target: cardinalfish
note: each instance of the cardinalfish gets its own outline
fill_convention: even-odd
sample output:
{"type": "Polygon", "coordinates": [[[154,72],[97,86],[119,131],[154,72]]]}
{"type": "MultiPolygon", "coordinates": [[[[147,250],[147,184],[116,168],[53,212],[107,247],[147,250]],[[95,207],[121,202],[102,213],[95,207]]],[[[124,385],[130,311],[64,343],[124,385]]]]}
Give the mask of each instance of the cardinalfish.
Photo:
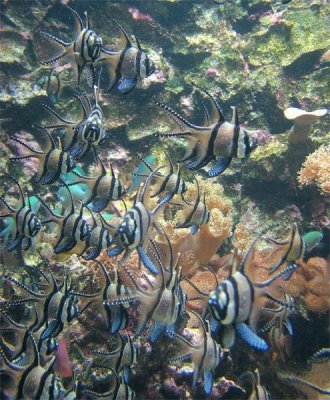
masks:
{"type": "Polygon", "coordinates": [[[65,119],[61,116],[53,109],[44,103],[43,106],[45,109],[59,120],[60,123],[43,126],[46,128],[66,128],[67,133],[65,136],[65,148],[75,159],[80,159],[87,154],[92,148],[96,157],[96,148],[104,143],[108,138],[103,127],[103,113],[101,108],[98,103],[99,93],[99,86],[94,86],[95,105],[92,105],[86,92],[82,91],[79,94],[73,93],[73,95],[80,103],[82,111],[82,115],[79,122],[70,121],[65,119]]]}
{"type": "Polygon", "coordinates": [[[205,192],[202,201],[201,197],[199,185],[197,178],[194,176],[195,181],[197,186],[197,196],[194,204],[190,204],[185,199],[185,203],[183,212],[185,216],[185,221],[176,224],[176,228],[190,228],[192,236],[197,232],[200,226],[205,225],[209,222],[210,217],[210,213],[207,207],[206,203],[205,192]]]}
{"type": "Polygon", "coordinates": [[[77,172],[73,171],[72,173],[78,177],[79,181],[67,184],[70,186],[80,184],[84,184],[88,187],[90,195],[83,204],[86,206],[88,205],[91,210],[95,212],[100,212],[107,208],[110,202],[121,199],[126,193],[126,191],[124,187],[114,172],[111,163],[110,166],[111,175],[107,174],[107,172],[100,158],[98,156],[98,163],[101,167],[100,175],[96,177],[90,177],[82,175],[77,172]]]}
{"type": "Polygon", "coordinates": [[[41,227],[41,222],[35,213],[36,208],[40,205],[33,204],[29,195],[26,201],[21,187],[17,179],[11,176],[9,176],[16,184],[19,190],[19,199],[14,209],[1,195],[0,200],[7,209],[5,213],[0,215],[0,218],[4,218],[5,222],[8,226],[10,231],[6,233],[8,239],[7,250],[11,252],[20,246],[22,250],[27,250],[31,247],[34,247],[34,244],[36,237],[40,231],[41,227]],[[11,224],[14,220],[15,224],[11,224]]]}
{"type": "Polygon", "coordinates": [[[153,274],[157,275],[159,272],[143,248],[145,242],[149,237],[151,228],[157,228],[155,221],[157,212],[165,205],[165,203],[159,204],[151,211],[148,210],[146,204],[146,195],[151,183],[153,176],[159,171],[160,167],[151,173],[144,184],[141,184],[139,189],[136,195],[133,207],[127,211],[116,228],[114,235],[116,242],[115,247],[108,249],[108,256],[116,256],[125,251],[123,259],[121,261],[123,266],[133,251],[136,249],[142,262],[153,274]]]}
{"type": "Polygon", "coordinates": [[[199,343],[195,344],[189,341],[183,336],[176,333],[174,334],[174,338],[178,340],[184,347],[184,353],[174,358],[170,359],[170,362],[175,364],[184,361],[191,360],[193,364],[193,389],[196,389],[198,380],[202,375],[204,380],[204,390],[207,395],[210,395],[212,391],[214,378],[214,371],[222,359],[222,351],[220,345],[212,338],[208,324],[196,313],[191,310],[189,312],[193,314],[197,318],[202,329],[202,338],[199,343]]]}
{"type": "Polygon", "coordinates": [[[116,21],[112,19],[115,24],[121,31],[120,41],[121,49],[117,51],[111,51],[107,49],[103,49],[105,56],[99,59],[98,62],[105,61],[109,72],[111,82],[109,88],[105,91],[109,92],[116,87],[123,94],[128,94],[134,89],[138,82],[138,81],[150,76],[155,70],[154,64],[147,54],[145,50],[142,49],[138,39],[134,36],[135,45],[133,44],[128,35],[121,25],[116,21]]]}
{"type": "Polygon", "coordinates": [[[253,374],[251,371],[246,371],[248,372],[244,373],[241,379],[247,377],[251,379],[252,383],[252,389],[250,394],[248,398],[248,400],[271,400],[270,395],[268,391],[266,389],[261,383],[259,371],[257,368],[253,374]]]}
{"type": "Polygon", "coordinates": [[[85,241],[90,236],[91,232],[90,227],[83,217],[83,205],[80,203],[80,209],[76,211],[70,189],[66,186],[70,195],[71,205],[71,211],[64,216],[54,213],[46,203],[40,196],[37,196],[44,208],[46,215],[46,219],[42,221],[42,224],[55,223],[59,228],[59,236],[56,244],[54,247],[54,253],[56,254],[67,253],[63,256],[70,256],[71,254],[75,254],[75,247],[85,241]]]}
{"type": "Polygon", "coordinates": [[[233,107],[233,115],[231,123],[226,121],[220,108],[215,98],[204,89],[199,88],[204,95],[209,97],[211,104],[211,113],[209,113],[206,107],[203,107],[205,114],[205,120],[202,126],[194,125],[188,121],[169,107],[162,103],[156,102],[158,106],[166,111],[174,120],[180,128],[180,132],[165,134],[157,133],[155,136],[169,138],[185,138],[188,142],[185,155],[179,162],[187,162],[188,168],[192,170],[196,170],[204,167],[215,159],[215,164],[208,170],[208,177],[214,177],[224,172],[226,168],[230,165],[232,158],[246,158],[257,145],[256,140],[249,135],[245,129],[240,126],[236,107],[233,107]]]}
{"type": "Polygon", "coordinates": [[[280,305],[284,304],[281,300],[274,297],[271,293],[269,288],[271,284],[280,278],[292,273],[297,267],[297,265],[288,265],[278,273],[266,281],[260,282],[255,282],[256,268],[254,260],[255,245],[257,238],[252,245],[240,264],[236,272],[234,266],[229,278],[222,281],[218,287],[210,293],[208,303],[213,319],[219,323],[225,328],[224,331],[223,341],[226,347],[232,347],[234,343],[234,334],[235,330],[244,341],[252,347],[262,351],[268,350],[268,346],[266,342],[256,334],[256,327],[260,314],[262,310],[261,303],[264,299],[268,299],[280,305]]]}
{"type": "Polygon", "coordinates": [[[276,240],[272,238],[267,238],[267,240],[275,244],[277,246],[271,254],[272,255],[279,252],[281,255],[279,260],[276,264],[272,266],[270,273],[272,273],[278,269],[281,264],[286,263],[290,264],[294,263],[301,264],[303,261],[304,257],[320,243],[323,237],[322,233],[317,231],[313,231],[309,232],[302,236],[300,235],[297,224],[295,222],[292,227],[291,227],[285,240],[281,241],[276,240]]]}
{"type": "Polygon", "coordinates": [[[40,85],[45,88],[48,98],[51,104],[56,104],[60,99],[65,91],[69,88],[73,81],[67,81],[62,79],[62,75],[65,71],[63,68],[60,72],[54,68],[50,72],[47,77],[40,79],[40,85]]]}
{"type": "MultiPolygon", "coordinates": [[[[160,204],[169,202],[173,197],[175,195],[182,195],[186,192],[187,188],[185,182],[181,176],[179,164],[176,173],[174,171],[174,167],[171,159],[167,152],[165,152],[167,159],[168,159],[170,168],[167,174],[158,173],[154,177],[157,186],[155,192],[149,197],[153,198],[165,192],[163,196],[158,199],[158,203],[160,204]]],[[[150,172],[149,173],[154,171],[151,165],[144,159],[139,156],[138,157],[141,161],[150,172]]],[[[134,176],[139,177],[146,178],[149,176],[146,174],[133,173],[134,176]]]]}
{"type": "Polygon", "coordinates": [[[86,21],[86,25],[85,27],[82,20],[77,12],[67,5],[66,7],[71,13],[74,19],[76,33],[74,41],[66,42],[44,31],[38,31],[39,34],[57,45],[57,53],[50,59],[41,61],[41,64],[46,65],[51,65],[67,57],[73,70],[79,86],[82,73],[85,68],[87,71],[88,81],[93,87],[95,80],[95,72],[94,63],[100,58],[103,44],[102,38],[93,31],[90,26],[90,22],[86,11],[85,13],[86,21]],[[58,47],[61,47],[62,53],[58,54],[58,47]]]}
{"type": "Polygon", "coordinates": [[[20,140],[15,137],[11,137],[12,140],[20,144],[32,152],[32,154],[19,157],[11,157],[10,161],[23,161],[30,158],[37,158],[40,162],[40,175],[35,179],[36,183],[40,183],[44,185],[48,185],[53,183],[59,179],[60,175],[70,172],[75,166],[75,162],[72,157],[68,152],[64,151],[61,139],[57,136],[56,142],[45,128],[36,126],[39,130],[45,134],[47,141],[46,147],[42,150],[36,150],[34,149],[26,143],[20,140]]]}
{"type": "Polygon", "coordinates": [[[90,353],[94,355],[100,356],[102,360],[102,366],[106,366],[109,365],[114,368],[115,371],[119,372],[123,372],[124,383],[128,384],[130,379],[131,373],[131,368],[137,363],[138,353],[138,349],[135,342],[131,339],[129,335],[124,335],[119,332],[117,338],[119,338],[119,342],[115,349],[111,351],[91,351],[90,353]]]}
{"type": "Polygon", "coordinates": [[[60,380],[52,371],[55,357],[44,367],[41,364],[40,356],[35,339],[30,331],[28,330],[29,339],[31,343],[31,348],[23,363],[16,363],[8,358],[0,345],[0,355],[4,363],[4,368],[1,369],[12,379],[7,381],[8,389],[12,391],[15,398],[20,399],[64,399],[65,391],[60,380]]]}
{"type": "Polygon", "coordinates": [[[113,334],[126,327],[128,323],[128,315],[126,307],[135,300],[135,296],[130,289],[123,285],[119,273],[117,269],[114,270],[114,279],[111,278],[104,265],[100,261],[96,260],[96,261],[100,267],[103,274],[104,282],[102,287],[95,297],[94,301],[98,310],[102,316],[108,330],[113,334]]]}
{"type": "MultiPolygon", "coordinates": [[[[151,327],[147,336],[153,342],[157,341],[160,336],[165,332],[170,336],[174,334],[175,326],[185,307],[185,298],[180,285],[181,269],[177,267],[177,263],[166,266],[167,276],[165,276],[164,266],[160,252],[156,243],[151,238],[151,243],[153,247],[153,258],[157,260],[160,268],[160,282],[157,288],[152,287],[152,290],[145,290],[139,286],[137,280],[129,270],[124,265],[124,270],[131,280],[135,289],[135,295],[137,299],[139,316],[134,338],[139,337],[149,322],[151,327]]],[[[170,253],[173,254],[173,250],[169,248],[170,253]]]]}

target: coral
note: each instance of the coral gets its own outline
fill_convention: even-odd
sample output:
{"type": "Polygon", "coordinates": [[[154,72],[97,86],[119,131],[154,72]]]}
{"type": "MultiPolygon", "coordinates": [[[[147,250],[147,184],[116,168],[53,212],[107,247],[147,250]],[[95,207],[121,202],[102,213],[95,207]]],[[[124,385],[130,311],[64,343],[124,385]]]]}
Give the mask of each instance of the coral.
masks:
{"type": "MultiPolygon", "coordinates": [[[[205,180],[200,182],[200,187],[201,193],[206,193],[206,204],[210,212],[210,219],[207,225],[201,226],[195,235],[191,234],[190,229],[181,228],[177,229],[174,228],[175,224],[183,220],[183,211],[179,210],[175,215],[173,221],[169,222],[165,215],[159,219],[165,229],[171,241],[174,251],[175,257],[180,253],[179,265],[181,266],[183,275],[186,275],[199,268],[200,265],[207,265],[223,242],[231,233],[232,221],[232,202],[224,196],[223,188],[220,184],[205,180]]],[[[190,201],[194,199],[197,194],[196,189],[196,184],[188,184],[188,191],[189,195],[186,196],[186,200],[190,201]]],[[[157,237],[161,244],[165,245],[164,239],[157,237]]]]}
{"type": "Polygon", "coordinates": [[[303,164],[303,165],[298,174],[298,181],[301,186],[313,184],[316,184],[320,190],[322,194],[326,195],[330,195],[330,173],[329,175],[330,167],[330,146],[322,146],[314,152],[307,157],[303,164]]]}

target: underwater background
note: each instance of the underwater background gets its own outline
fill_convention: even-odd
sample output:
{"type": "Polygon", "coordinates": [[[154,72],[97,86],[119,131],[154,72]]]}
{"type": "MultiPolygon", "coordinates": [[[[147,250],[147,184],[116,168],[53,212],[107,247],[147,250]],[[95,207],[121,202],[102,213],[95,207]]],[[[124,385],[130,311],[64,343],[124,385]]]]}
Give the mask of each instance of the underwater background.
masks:
{"type": "Polygon", "coordinates": [[[0,53],[0,251],[0,398],[119,399],[330,399],[329,293],[330,134],[329,130],[330,74],[330,3],[326,0],[231,0],[117,0],[1,0],[0,53]]]}

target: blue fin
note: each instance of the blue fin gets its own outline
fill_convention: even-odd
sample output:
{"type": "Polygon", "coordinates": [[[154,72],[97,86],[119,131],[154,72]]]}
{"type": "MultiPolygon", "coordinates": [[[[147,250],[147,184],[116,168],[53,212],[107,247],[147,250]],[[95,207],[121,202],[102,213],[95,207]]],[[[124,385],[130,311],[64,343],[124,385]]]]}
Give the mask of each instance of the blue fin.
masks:
{"type": "Polygon", "coordinates": [[[56,104],[58,101],[57,96],[53,93],[49,94],[48,95],[49,100],[52,105],[56,104]]]}
{"type": "Polygon", "coordinates": [[[211,160],[213,158],[209,157],[207,157],[199,161],[193,161],[187,164],[188,168],[192,170],[194,170],[202,168],[208,164],[211,160]]]}
{"type": "Polygon", "coordinates": [[[152,343],[155,343],[164,331],[165,329],[165,325],[158,322],[155,322],[152,328],[151,332],[150,339],[152,343]]]}
{"type": "Polygon", "coordinates": [[[219,157],[215,164],[212,166],[208,172],[208,176],[210,177],[214,177],[219,175],[224,172],[227,167],[229,166],[232,159],[232,157],[219,157]]]}
{"type": "Polygon", "coordinates": [[[15,249],[21,242],[23,238],[19,236],[7,245],[7,250],[10,252],[14,250],[15,250],[15,249]]]}
{"type": "Polygon", "coordinates": [[[122,251],[125,249],[118,247],[113,247],[115,248],[108,249],[107,253],[109,257],[112,257],[117,256],[122,253],[122,251]]]}
{"type": "Polygon", "coordinates": [[[129,365],[125,365],[124,367],[123,365],[123,379],[125,384],[128,385],[129,383],[129,382],[131,375],[131,369],[129,365]]]}
{"type": "Polygon", "coordinates": [[[171,338],[173,338],[175,331],[175,324],[173,324],[168,326],[167,325],[166,334],[171,338]]]}
{"type": "Polygon", "coordinates": [[[253,348],[254,348],[261,351],[267,351],[269,347],[267,343],[261,338],[254,333],[245,323],[240,323],[235,326],[238,333],[241,338],[248,344],[253,348]]]}
{"type": "Polygon", "coordinates": [[[111,333],[114,334],[118,332],[121,329],[123,317],[122,313],[122,309],[120,307],[120,309],[113,313],[113,320],[111,326],[111,333]]]}
{"type": "Polygon", "coordinates": [[[91,248],[87,251],[86,257],[85,255],[84,258],[87,261],[92,260],[99,256],[100,252],[100,248],[97,246],[95,246],[91,248]]]}
{"type": "Polygon", "coordinates": [[[56,320],[52,320],[48,325],[47,327],[42,333],[40,337],[41,340],[44,340],[52,336],[56,329],[58,324],[56,320]]]}
{"type": "Polygon", "coordinates": [[[106,199],[99,197],[98,197],[92,201],[92,206],[90,207],[92,211],[97,212],[101,212],[107,205],[108,201],[106,199]]]}
{"type": "Polygon", "coordinates": [[[85,156],[86,151],[85,147],[85,143],[80,143],[82,144],[75,144],[69,151],[70,155],[75,158],[80,159],[84,154],[85,156]]]}
{"type": "Polygon", "coordinates": [[[158,270],[149,257],[142,248],[140,245],[138,248],[137,246],[137,251],[143,264],[148,268],[151,273],[155,275],[159,274],[159,272],[158,270]]]}
{"type": "Polygon", "coordinates": [[[212,391],[213,385],[213,374],[211,370],[204,370],[204,390],[207,395],[210,395],[212,391]]]}
{"type": "Polygon", "coordinates": [[[193,225],[192,227],[191,225],[190,231],[191,229],[191,234],[194,235],[195,235],[195,234],[198,230],[199,226],[197,225],[193,225]]]}
{"type": "Polygon", "coordinates": [[[134,89],[137,83],[136,79],[134,78],[125,78],[119,83],[118,88],[118,89],[121,93],[126,94],[128,94],[130,91],[134,89]]]}
{"type": "Polygon", "coordinates": [[[216,334],[218,333],[220,328],[220,324],[216,319],[212,317],[210,322],[210,326],[211,332],[212,334],[216,334]]]}
{"type": "Polygon", "coordinates": [[[56,172],[50,173],[52,172],[47,172],[42,178],[40,181],[40,182],[42,185],[46,185],[54,183],[57,179],[59,174],[56,172]]]}
{"type": "Polygon", "coordinates": [[[32,245],[33,241],[32,243],[32,238],[30,238],[24,237],[22,241],[21,247],[23,251],[25,251],[29,249],[32,245]]]}
{"type": "Polygon", "coordinates": [[[290,335],[293,336],[293,328],[291,322],[288,318],[285,318],[284,322],[285,322],[286,327],[290,335]]]}
{"type": "Polygon", "coordinates": [[[173,198],[174,194],[175,193],[168,193],[164,195],[158,199],[157,203],[160,205],[166,204],[168,202],[173,198]]]}
{"type": "MultiPolygon", "coordinates": [[[[297,269],[294,269],[288,272],[288,273],[283,275],[283,279],[286,281],[288,281],[291,277],[295,271],[297,269]]],[[[293,263],[290,263],[290,265],[293,265],[293,263]]]]}
{"type": "Polygon", "coordinates": [[[77,242],[73,239],[68,238],[64,238],[55,246],[54,251],[55,254],[59,254],[63,252],[71,250],[75,245],[76,243],[77,242]]]}

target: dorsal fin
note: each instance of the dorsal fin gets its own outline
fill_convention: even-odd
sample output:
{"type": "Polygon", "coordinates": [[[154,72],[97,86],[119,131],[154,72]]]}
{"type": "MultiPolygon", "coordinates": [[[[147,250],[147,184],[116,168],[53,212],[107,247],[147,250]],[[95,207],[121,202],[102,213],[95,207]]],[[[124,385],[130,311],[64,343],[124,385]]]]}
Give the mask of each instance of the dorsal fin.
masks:
{"type": "Polygon", "coordinates": [[[51,148],[53,149],[57,148],[56,147],[55,141],[46,128],[42,127],[44,126],[35,125],[36,128],[42,132],[45,133],[47,138],[48,138],[48,142],[50,145],[50,146],[48,145],[46,149],[47,153],[51,148]]]}
{"type": "Polygon", "coordinates": [[[133,35],[134,39],[139,50],[143,51],[143,50],[138,39],[135,35],[133,35]]]}
{"type": "Polygon", "coordinates": [[[89,31],[90,27],[90,23],[87,11],[84,12],[84,13],[86,21],[86,27],[89,31]]]}
{"type": "Polygon", "coordinates": [[[221,109],[217,101],[214,96],[213,96],[205,89],[195,84],[194,86],[200,90],[203,93],[210,99],[211,107],[211,115],[209,116],[211,125],[212,124],[214,124],[218,122],[225,122],[225,118],[224,117],[221,109]]]}
{"type": "Polygon", "coordinates": [[[81,18],[77,12],[69,6],[65,6],[69,9],[73,16],[74,20],[76,33],[78,35],[84,29],[83,22],[81,18]]]}
{"type": "Polygon", "coordinates": [[[114,19],[110,17],[110,20],[119,28],[121,32],[120,41],[122,46],[127,47],[132,47],[132,44],[130,39],[124,28],[114,19]]]}
{"type": "Polygon", "coordinates": [[[21,207],[27,206],[26,205],[26,203],[23,192],[18,180],[14,177],[11,175],[7,173],[5,173],[7,176],[15,182],[19,189],[20,197],[21,207]]]}
{"type": "Polygon", "coordinates": [[[170,166],[170,174],[172,175],[174,172],[174,167],[171,159],[167,151],[164,150],[164,152],[169,162],[170,166]]]}
{"type": "Polygon", "coordinates": [[[162,168],[164,168],[164,166],[160,166],[152,172],[149,175],[145,183],[140,185],[140,187],[136,196],[137,201],[140,202],[144,203],[146,193],[150,186],[153,176],[162,168]],[[142,189],[141,187],[142,185],[142,189]]]}
{"type": "Polygon", "coordinates": [[[233,112],[232,119],[231,123],[237,127],[239,127],[239,121],[237,109],[235,106],[230,107],[232,108],[233,112]]]}

